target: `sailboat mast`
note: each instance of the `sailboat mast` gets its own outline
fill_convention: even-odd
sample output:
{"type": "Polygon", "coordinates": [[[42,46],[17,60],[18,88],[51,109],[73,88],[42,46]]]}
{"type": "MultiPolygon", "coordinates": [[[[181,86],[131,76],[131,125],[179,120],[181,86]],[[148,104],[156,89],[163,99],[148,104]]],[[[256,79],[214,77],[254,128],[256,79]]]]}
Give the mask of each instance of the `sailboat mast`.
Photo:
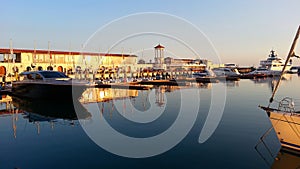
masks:
{"type": "Polygon", "coordinates": [[[297,39],[299,38],[300,30],[300,24],[299,26],[293,42],[288,55],[283,68],[281,72],[280,77],[277,84],[276,85],[273,92],[271,97],[269,101],[269,105],[268,108],[273,101],[275,94],[276,93],[280,83],[283,75],[285,71],[285,69],[287,65],[287,64],[292,56],[294,56],[294,50],[297,43],[297,39]]]}
{"type": "MultiPolygon", "coordinates": [[[[14,74],[15,73],[14,70],[14,65],[13,52],[12,39],[10,39],[10,57],[8,60],[10,65],[10,59],[11,57],[13,64],[12,70],[14,74]]],[[[13,80],[12,79],[12,73],[10,73],[10,78],[11,84],[13,80]]],[[[11,69],[11,68],[9,65],[9,69],[11,69]]]]}

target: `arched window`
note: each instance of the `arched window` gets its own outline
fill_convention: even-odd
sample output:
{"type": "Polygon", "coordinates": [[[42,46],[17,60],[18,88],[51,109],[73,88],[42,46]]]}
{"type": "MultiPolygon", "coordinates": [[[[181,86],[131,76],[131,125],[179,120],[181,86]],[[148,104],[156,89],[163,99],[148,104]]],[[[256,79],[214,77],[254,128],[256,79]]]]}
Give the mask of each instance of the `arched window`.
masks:
{"type": "Polygon", "coordinates": [[[62,66],[58,66],[57,70],[60,72],[63,72],[63,67],[62,66]]]}
{"type": "Polygon", "coordinates": [[[39,71],[43,70],[42,66],[39,66],[38,69],[39,71]]]}
{"type": "Polygon", "coordinates": [[[53,70],[53,67],[52,66],[48,66],[47,69],[48,70],[53,70]]]}
{"type": "Polygon", "coordinates": [[[4,66],[0,66],[0,76],[2,76],[6,75],[6,68],[4,66]]]}
{"type": "Polygon", "coordinates": [[[29,66],[27,66],[26,71],[31,71],[31,67],[29,66]]]}

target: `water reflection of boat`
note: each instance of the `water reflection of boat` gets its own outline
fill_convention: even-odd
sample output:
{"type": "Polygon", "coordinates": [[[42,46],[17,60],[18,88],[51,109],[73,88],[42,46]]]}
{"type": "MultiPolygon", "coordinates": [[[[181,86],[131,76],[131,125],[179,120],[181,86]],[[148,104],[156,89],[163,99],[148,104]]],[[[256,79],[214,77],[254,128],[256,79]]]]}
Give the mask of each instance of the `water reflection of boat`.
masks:
{"type": "Polygon", "coordinates": [[[20,81],[12,83],[12,92],[15,96],[33,99],[54,100],[52,99],[59,100],[67,101],[77,100],[82,94],[82,93],[89,85],[85,82],[76,82],[61,72],[53,71],[34,71],[30,72],[26,72],[20,73],[20,81]]]}
{"type": "Polygon", "coordinates": [[[300,164],[300,156],[295,154],[293,154],[283,150],[281,150],[277,156],[277,157],[273,164],[271,168],[274,169],[295,169],[299,168],[300,164]]]}
{"type": "MultiPolygon", "coordinates": [[[[256,84],[267,84],[268,86],[271,90],[272,93],[274,89],[274,88],[277,83],[279,79],[279,76],[274,76],[272,77],[259,78],[255,79],[249,79],[252,81],[256,84]]],[[[283,80],[287,81],[292,79],[291,75],[290,74],[286,74],[282,76],[281,80],[283,80]]]]}
{"type": "Polygon", "coordinates": [[[91,117],[91,115],[82,105],[79,101],[73,103],[68,103],[68,104],[60,102],[49,102],[33,100],[27,100],[16,97],[13,97],[12,101],[14,106],[15,106],[19,109],[23,110],[26,115],[26,119],[27,118],[31,121],[51,121],[55,119],[75,120],[82,119],[86,119],[91,117]]]}

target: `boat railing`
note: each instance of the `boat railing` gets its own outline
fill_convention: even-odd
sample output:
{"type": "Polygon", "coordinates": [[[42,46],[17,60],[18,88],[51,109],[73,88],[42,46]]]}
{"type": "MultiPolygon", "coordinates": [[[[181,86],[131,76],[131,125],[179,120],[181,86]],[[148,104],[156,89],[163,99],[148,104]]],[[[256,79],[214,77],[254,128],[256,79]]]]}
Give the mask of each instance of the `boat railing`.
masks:
{"type": "Polygon", "coordinates": [[[278,106],[278,110],[281,111],[289,113],[295,113],[295,103],[293,99],[289,97],[287,97],[283,98],[280,102],[279,100],[278,106]]]}
{"type": "Polygon", "coordinates": [[[278,100],[274,99],[272,104],[267,108],[264,110],[280,112],[281,113],[291,115],[296,115],[300,116],[300,99],[290,98],[291,97],[286,97],[281,100],[278,100]],[[271,108],[272,107],[274,108],[271,108]]]}

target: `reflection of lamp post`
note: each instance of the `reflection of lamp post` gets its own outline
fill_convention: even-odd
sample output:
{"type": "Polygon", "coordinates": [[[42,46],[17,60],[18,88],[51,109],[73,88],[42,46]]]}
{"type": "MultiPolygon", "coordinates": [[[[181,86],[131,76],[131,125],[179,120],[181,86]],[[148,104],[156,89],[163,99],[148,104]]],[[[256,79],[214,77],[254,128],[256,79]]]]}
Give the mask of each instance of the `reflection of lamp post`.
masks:
{"type": "MultiPolygon", "coordinates": [[[[11,38],[10,40],[10,56],[9,58],[8,56],[8,60],[10,63],[10,58],[11,56],[11,58],[13,62],[13,73],[14,71],[14,64],[13,53],[12,40],[11,38]]],[[[10,75],[10,80],[12,84],[12,75],[10,72],[11,77],[10,75]]]]}
{"type": "Polygon", "coordinates": [[[156,88],[155,89],[156,101],[157,105],[161,107],[165,104],[164,99],[164,92],[162,87],[158,87],[156,88]]]}

